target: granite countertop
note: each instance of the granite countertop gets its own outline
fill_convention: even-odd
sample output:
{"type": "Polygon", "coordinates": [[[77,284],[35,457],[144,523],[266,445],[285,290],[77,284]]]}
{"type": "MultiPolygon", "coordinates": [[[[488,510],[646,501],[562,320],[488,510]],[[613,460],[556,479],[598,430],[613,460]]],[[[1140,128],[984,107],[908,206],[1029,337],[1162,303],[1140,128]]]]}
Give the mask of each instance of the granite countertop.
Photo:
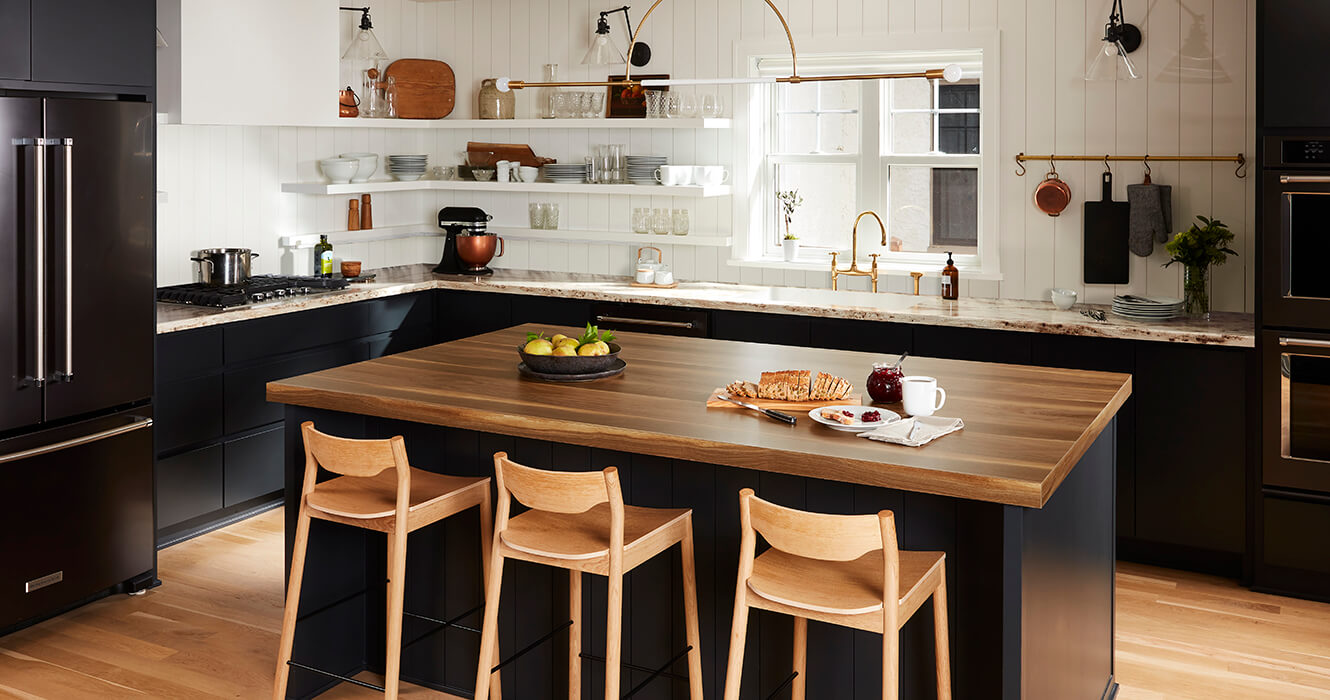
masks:
{"type": "Polygon", "coordinates": [[[225,310],[157,303],[157,333],[178,331],[432,289],[450,289],[560,297],[565,298],[904,323],[1240,347],[1255,347],[1254,317],[1250,314],[1218,313],[1208,322],[1182,318],[1159,322],[1138,322],[1114,316],[1102,305],[1079,304],[1070,311],[1057,311],[1050,302],[1001,299],[965,299],[950,302],[937,297],[701,282],[684,282],[674,289],[650,289],[631,286],[629,278],[598,275],[500,270],[488,278],[433,274],[429,263],[379,269],[374,283],[356,284],[346,290],[225,310]],[[1081,309],[1104,309],[1107,320],[1099,322],[1082,315],[1081,309]]]}

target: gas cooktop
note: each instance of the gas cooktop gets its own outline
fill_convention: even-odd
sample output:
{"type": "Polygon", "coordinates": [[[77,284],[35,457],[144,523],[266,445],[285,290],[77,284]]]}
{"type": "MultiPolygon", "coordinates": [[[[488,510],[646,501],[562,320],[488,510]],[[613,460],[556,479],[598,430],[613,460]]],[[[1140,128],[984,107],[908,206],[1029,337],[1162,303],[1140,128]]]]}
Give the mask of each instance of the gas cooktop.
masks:
{"type": "Polygon", "coordinates": [[[267,275],[255,275],[243,284],[226,286],[210,286],[200,283],[185,284],[159,288],[156,294],[157,301],[220,308],[227,308],[343,289],[349,286],[349,280],[337,278],[267,275]]]}

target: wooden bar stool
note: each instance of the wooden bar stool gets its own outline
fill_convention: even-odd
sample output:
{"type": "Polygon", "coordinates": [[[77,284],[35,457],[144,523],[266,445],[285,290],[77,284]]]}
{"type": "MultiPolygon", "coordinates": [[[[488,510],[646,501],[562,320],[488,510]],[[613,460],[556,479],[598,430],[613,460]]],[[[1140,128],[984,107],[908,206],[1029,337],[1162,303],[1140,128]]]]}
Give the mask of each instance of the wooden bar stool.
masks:
{"type": "MultiPolygon", "coordinates": [[[[399,435],[387,440],[357,440],[338,438],[318,432],[311,421],[301,425],[305,449],[306,463],[273,694],[274,700],[285,700],[291,665],[344,681],[344,676],[297,663],[291,660],[311,518],[316,518],[388,534],[387,557],[386,673],[384,687],[351,681],[384,692],[388,700],[398,698],[407,541],[407,534],[472,507],[479,507],[482,554],[486,564],[490,557],[491,521],[490,478],[449,476],[410,468],[403,438],[399,435]],[[316,484],[319,467],[340,476],[316,484]]],[[[494,694],[499,695],[496,676],[494,694]]]]}
{"type": "Polygon", "coordinates": [[[691,700],[703,700],[691,510],[644,508],[624,505],[616,468],[610,467],[601,472],[561,472],[540,470],[516,464],[501,452],[494,455],[498,497],[493,550],[488,579],[475,699],[487,700],[487,679],[515,656],[498,665],[488,663],[497,648],[497,628],[503,561],[511,558],[569,570],[569,698],[575,700],[581,696],[581,579],[583,571],[608,577],[605,700],[618,700],[620,688],[623,575],[677,543],[681,545],[687,647],[629,693],[636,692],[686,652],[691,700]],[[509,518],[513,498],[531,510],[509,518]]]}
{"type": "Polygon", "coordinates": [[[893,513],[884,510],[876,515],[843,516],[812,513],[785,508],[757,498],[751,488],[740,491],[742,536],[734,613],[724,699],[738,700],[749,609],[755,608],[794,616],[794,642],[792,692],[794,700],[805,698],[807,622],[813,620],[883,634],[883,700],[899,698],[899,629],[931,594],[933,599],[938,699],[951,698],[944,552],[899,551],[893,513]],[[759,533],[772,547],[755,558],[755,546],[759,533]]]}

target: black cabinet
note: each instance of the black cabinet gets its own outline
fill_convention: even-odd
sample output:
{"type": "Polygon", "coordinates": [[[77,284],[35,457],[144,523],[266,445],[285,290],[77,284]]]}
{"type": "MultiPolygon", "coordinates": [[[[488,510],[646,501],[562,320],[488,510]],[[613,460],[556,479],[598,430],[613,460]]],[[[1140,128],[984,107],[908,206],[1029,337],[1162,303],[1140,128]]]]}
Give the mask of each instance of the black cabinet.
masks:
{"type": "MultiPolygon", "coordinates": [[[[156,6],[154,0],[32,0],[30,5],[31,81],[42,82],[151,87],[154,83],[156,54],[156,6]]],[[[12,23],[14,18],[4,15],[4,23],[12,23]]]]}
{"type": "Polygon", "coordinates": [[[712,311],[713,328],[712,337],[725,340],[808,347],[811,343],[811,321],[809,317],[746,312],[722,311],[712,311]]]}
{"type": "Polygon", "coordinates": [[[819,347],[877,353],[883,355],[884,360],[893,358],[904,352],[913,352],[913,327],[905,324],[839,319],[811,318],[810,323],[811,343],[819,347]]]}
{"type": "Polygon", "coordinates": [[[225,406],[224,417],[225,433],[230,434],[281,421],[284,407],[280,404],[269,403],[266,398],[266,386],[268,382],[353,363],[367,359],[366,346],[361,343],[351,342],[289,356],[281,356],[274,360],[234,370],[228,369],[225,378],[225,406]]]}
{"type": "Polygon", "coordinates": [[[156,398],[158,414],[155,425],[156,448],[159,454],[166,453],[191,445],[202,443],[224,433],[223,412],[223,375],[219,372],[209,375],[159,384],[156,398]]]}
{"type": "Polygon", "coordinates": [[[534,323],[556,327],[581,328],[592,319],[591,302],[583,300],[564,299],[534,296],[517,296],[512,298],[511,324],[534,323]]]}
{"type": "Polygon", "coordinates": [[[0,78],[16,80],[29,80],[31,76],[31,0],[0,0],[0,50],[0,78]]]}
{"type": "Polygon", "coordinates": [[[921,325],[914,327],[914,353],[923,357],[1029,365],[1032,358],[1032,340],[1036,334],[994,330],[921,325]]]}
{"type": "Polygon", "coordinates": [[[223,448],[223,495],[221,507],[229,508],[278,491],[284,487],[284,428],[280,426],[241,438],[226,442],[223,448]]]}
{"type": "Polygon", "coordinates": [[[460,291],[443,291],[436,300],[435,307],[436,326],[435,333],[437,341],[442,342],[468,337],[513,326],[511,296],[501,294],[460,291]]]}
{"type": "Polygon", "coordinates": [[[157,527],[159,531],[222,509],[223,470],[223,449],[220,444],[206,447],[158,460],[156,468],[157,512],[157,527]]]}

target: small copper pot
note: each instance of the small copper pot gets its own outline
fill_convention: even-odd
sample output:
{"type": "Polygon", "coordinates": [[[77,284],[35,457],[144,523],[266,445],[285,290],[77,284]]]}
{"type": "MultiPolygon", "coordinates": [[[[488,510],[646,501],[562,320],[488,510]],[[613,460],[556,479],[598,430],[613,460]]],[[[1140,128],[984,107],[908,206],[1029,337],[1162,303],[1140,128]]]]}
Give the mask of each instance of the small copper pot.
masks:
{"type": "Polygon", "coordinates": [[[1061,180],[1054,167],[1036,187],[1034,193],[1034,200],[1037,208],[1051,217],[1057,217],[1067,207],[1071,200],[1071,191],[1069,186],[1061,180]]]}
{"type": "Polygon", "coordinates": [[[471,235],[459,235],[455,238],[458,257],[473,269],[483,269],[494,257],[502,257],[504,253],[504,244],[502,238],[494,234],[475,234],[471,235]],[[498,251],[496,256],[496,246],[498,251]]]}

